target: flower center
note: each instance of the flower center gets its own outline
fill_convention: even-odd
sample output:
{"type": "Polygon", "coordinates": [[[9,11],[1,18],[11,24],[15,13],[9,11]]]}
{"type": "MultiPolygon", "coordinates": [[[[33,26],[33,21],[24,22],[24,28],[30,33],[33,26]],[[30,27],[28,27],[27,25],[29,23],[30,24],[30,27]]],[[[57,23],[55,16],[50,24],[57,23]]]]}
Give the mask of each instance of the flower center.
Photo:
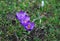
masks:
{"type": "Polygon", "coordinates": [[[30,29],[30,24],[28,24],[27,28],[30,29]]]}
{"type": "Polygon", "coordinates": [[[24,20],[24,23],[27,23],[27,20],[24,20]]]}

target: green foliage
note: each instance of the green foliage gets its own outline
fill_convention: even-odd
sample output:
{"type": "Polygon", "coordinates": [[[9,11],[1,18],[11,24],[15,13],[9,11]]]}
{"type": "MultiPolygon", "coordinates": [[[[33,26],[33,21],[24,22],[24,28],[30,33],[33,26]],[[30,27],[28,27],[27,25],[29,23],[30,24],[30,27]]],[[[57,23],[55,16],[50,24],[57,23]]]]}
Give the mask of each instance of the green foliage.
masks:
{"type": "MultiPolygon", "coordinates": [[[[41,2],[42,0],[32,0],[32,1],[31,0],[0,0],[0,37],[1,37],[1,41],[12,41],[9,39],[9,36],[10,36],[14,34],[14,31],[19,39],[20,38],[23,37],[23,39],[24,41],[29,41],[29,40],[26,40],[26,37],[28,37],[30,35],[30,32],[29,32],[25,30],[24,27],[20,25],[19,21],[16,19],[16,17],[14,17],[14,18],[11,15],[10,16],[8,16],[8,18],[7,18],[7,14],[12,14],[13,16],[15,16],[16,12],[20,11],[20,10],[24,10],[24,11],[28,12],[28,15],[31,17],[31,21],[33,21],[34,19],[37,19],[37,20],[34,21],[35,22],[35,24],[36,25],[35,28],[38,28],[38,29],[40,28],[41,29],[43,28],[45,30],[45,36],[43,40],[48,40],[48,41],[60,41],[60,37],[59,36],[60,35],[60,32],[59,31],[60,31],[60,1],[59,0],[44,0],[44,7],[41,7],[41,2]],[[14,20],[15,21],[15,24],[12,23],[12,20],[14,20]],[[12,18],[9,19],[9,17],[12,17],[12,18]],[[26,37],[24,37],[24,34],[26,37]],[[39,17],[41,17],[39,18],[39,17]],[[47,34],[47,33],[49,33],[47,34]],[[6,38],[6,37],[8,37],[6,38]],[[13,18],[13,19],[12,19],[13,18]],[[38,18],[38,19],[37,18],[38,18]]],[[[41,38],[34,37],[33,39],[34,39],[34,41],[42,41],[42,39],[41,38]]],[[[34,33],[34,32],[33,33],[34,33]]]]}

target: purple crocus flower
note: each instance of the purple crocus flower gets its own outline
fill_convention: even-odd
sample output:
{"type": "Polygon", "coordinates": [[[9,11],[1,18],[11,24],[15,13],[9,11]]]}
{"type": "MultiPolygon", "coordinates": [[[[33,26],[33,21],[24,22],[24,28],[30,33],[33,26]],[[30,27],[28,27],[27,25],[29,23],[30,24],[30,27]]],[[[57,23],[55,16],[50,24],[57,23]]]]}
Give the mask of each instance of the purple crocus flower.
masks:
{"type": "Polygon", "coordinates": [[[21,24],[26,25],[29,20],[30,22],[30,17],[29,16],[25,16],[23,20],[22,18],[21,22],[20,20],[21,24]]]}
{"type": "Polygon", "coordinates": [[[16,16],[17,18],[20,22],[22,26],[24,26],[25,29],[29,31],[31,31],[34,27],[34,23],[32,22],[30,22],[30,18],[27,14],[27,13],[21,10],[21,11],[16,13],[16,16]]]}
{"type": "Polygon", "coordinates": [[[24,26],[26,30],[30,31],[34,28],[35,24],[34,23],[29,21],[25,26],[24,26]]]}
{"type": "Polygon", "coordinates": [[[21,11],[16,13],[16,16],[18,20],[20,20],[24,19],[24,18],[27,14],[27,13],[21,10],[21,11]]]}

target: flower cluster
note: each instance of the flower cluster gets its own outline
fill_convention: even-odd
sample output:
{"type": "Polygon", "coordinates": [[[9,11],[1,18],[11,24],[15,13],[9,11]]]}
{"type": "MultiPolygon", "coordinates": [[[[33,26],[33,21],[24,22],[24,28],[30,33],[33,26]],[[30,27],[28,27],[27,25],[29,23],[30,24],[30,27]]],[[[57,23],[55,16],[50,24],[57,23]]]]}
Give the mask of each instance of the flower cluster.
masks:
{"type": "Polygon", "coordinates": [[[23,25],[26,30],[31,31],[34,27],[34,23],[32,22],[30,22],[30,18],[27,13],[21,10],[21,11],[16,13],[16,16],[18,20],[19,20],[21,25],[23,25]]]}

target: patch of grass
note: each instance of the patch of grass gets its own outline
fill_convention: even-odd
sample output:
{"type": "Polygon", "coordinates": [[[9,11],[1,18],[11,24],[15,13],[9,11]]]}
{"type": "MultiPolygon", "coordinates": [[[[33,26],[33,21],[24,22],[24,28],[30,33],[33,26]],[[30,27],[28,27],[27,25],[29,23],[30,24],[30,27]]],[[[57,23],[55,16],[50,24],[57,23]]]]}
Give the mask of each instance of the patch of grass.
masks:
{"type": "Polygon", "coordinates": [[[20,41],[30,41],[26,38],[28,37],[30,40],[32,37],[33,41],[60,41],[60,36],[59,38],[60,32],[59,33],[60,29],[60,1],[58,0],[44,0],[44,7],[41,7],[41,1],[43,0],[31,0],[33,1],[29,0],[0,0],[0,35],[1,39],[0,40],[3,41],[14,41],[12,40],[16,38],[17,41],[19,40],[20,41]],[[35,19],[37,19],[37,20],[34,21],[36,25],[34,29],[33,30],[29,32],[25,30],[23,26],[21,26],[19,22],[16,18],[15,16],[16,12],[20,12],[18,11],[23,10],[27,12],[29,13],[27,14],[31,17],[31,21],[33,21],[35,19]],[[44,38],[42,39],[41,37],[43,37],[38,34],[41,34],[42,36],[42,30],[40,33],[40,28],[41,30],[44,29],[44,38]],[[34,33],[35,33],[33,36],[31,35],[34,33]],[[12,37],[13,34],[15,37],[12,37]],[[34,32],[32,34],[29,33],[34,32]],[[40,36],[40,37],[36,37],[39,36],[40,36]],[[36,18],[40,18],[38,19],[36,18]],[[35,29],[36,28],[38,29],[35,29]],[[14,34],[15,33],[17,34],[14,34]]]}

